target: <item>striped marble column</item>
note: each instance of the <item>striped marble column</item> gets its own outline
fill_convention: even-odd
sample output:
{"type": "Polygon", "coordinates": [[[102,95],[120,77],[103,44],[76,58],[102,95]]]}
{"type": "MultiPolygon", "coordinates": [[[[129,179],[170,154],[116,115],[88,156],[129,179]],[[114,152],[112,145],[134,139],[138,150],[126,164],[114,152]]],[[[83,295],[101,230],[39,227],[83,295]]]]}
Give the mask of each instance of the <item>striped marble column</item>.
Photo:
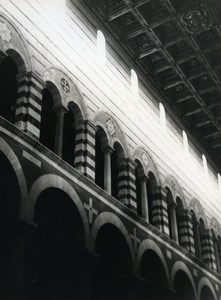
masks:
{"type": "Polygon", "coordinates": [[[74,165],[77,170],[78,170],[87,177],[93,181],[95,181],[95,138],[96,128],[90,121],[86,120],[87,121],[82,121],[77,124],[76,127],[76,132],[75,153],[75,158],[74,165]]]}
{"type": "Polygon", "coordinates": [[[212,233],[207,229],[203,229],[200,234],[201,236],[202,257],[204,263],[208,265],[211,268],[215,270],[217,269],[216,266],[216,262],[214,250],[213,240],[212,233]]]}
{"type": "Polygon", "coordinates": [[[177,213],[178,213],[178,225],[179,239],[180,245],[186,249],[188,251],[193,254],[195,254],[194,238],[193,231],[192,217],[189,211],[184,209],[185,208],[180,208],[177,213]]]}
{"type": "Polygon", "coordinates": [[[168,210],[166,199],[166,191],[164,188],[157,186],[156,185],[153,189],[153,194],[152,192],[153,197],[152,206],[152,221],[153,225],[161,231],[169,236],[169,230],[168,213],[167,208],[168,210]]]}
{"type": "Polygon", "coordinates": [[[43,81],[35,74],[32,72],[25,73],[19,76],[18,83],[18,95],[15,114],[15,125],[22,130],[34,138],[38,140],[40,135],[41,108],[42,106],[42,92],[44,85],[43,81]]]}
{"type": "Polygon", "coordinates": [[[119,165],[118,182],[118,197],[120,202],[121,202],[129,208],[135,211],[137,211],[136,195],[135,172],[135,163],[129,158],[125,159],[119,159],[118,161],[119,165]]]}
{"type": "Polygon", "coordinates": [[[218,251],[217,255],[218,254],[219,268],[218,268],[221,273],[221,241],[220,237],[217,241],[217,253],[218,251]]]}

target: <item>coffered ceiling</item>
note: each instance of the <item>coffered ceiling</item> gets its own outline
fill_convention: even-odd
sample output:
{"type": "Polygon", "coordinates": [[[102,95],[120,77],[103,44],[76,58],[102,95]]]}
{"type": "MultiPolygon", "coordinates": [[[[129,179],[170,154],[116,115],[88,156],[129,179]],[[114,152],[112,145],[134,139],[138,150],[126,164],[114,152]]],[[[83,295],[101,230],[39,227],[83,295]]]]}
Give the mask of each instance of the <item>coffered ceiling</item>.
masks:
{"type": "Polygon", "coordinates": [[[221,170],[221,0],[102,0],[83,0],[117,39],[148,78],[160,92],[164,99],[175,112],[179,119],[183,121],[210,155],[218,169],[221,170]]]}

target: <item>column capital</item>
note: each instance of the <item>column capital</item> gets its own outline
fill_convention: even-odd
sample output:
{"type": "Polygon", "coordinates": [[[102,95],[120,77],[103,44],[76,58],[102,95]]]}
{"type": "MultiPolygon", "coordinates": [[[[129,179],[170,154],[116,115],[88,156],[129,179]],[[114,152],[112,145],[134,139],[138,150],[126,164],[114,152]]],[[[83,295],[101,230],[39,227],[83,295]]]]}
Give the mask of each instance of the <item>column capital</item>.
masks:
{"type": "Polygon", "coordinates": [[[98,128],[97,127],[91,120],[87,119],[86,120],[82,120],[82,121],[86,126],[90,126],[91,128],[95,130],[95,132],[96,132],[98,128]]]}
{"type": "Polygon", "coordinates": [[[61,105],[57,105],[53,107],[54,112],[57,114],[63,114],[61,113],[65,114],[67,111],[67,109],[61,105]]]}
{"type": "Polygon", "coordinates": [[[37,80],[39,80],[37,81],[43,84],[41,85],[45,85],[45,82],[41,79],[40,75],[35,72],[31,71],[27,72],[26,71],[26,76],[29,78],[33,78],[37,80]]]}
{"type": "Polygon", "coordinates": [[[177,202],[176,204],[173,200],[172,202],[168,203],[168,206],[176,209],[178,207],[177,202]]]}
{"type": "Polygon", "coordinates": [[[132,159],[134,158],[129,157],[124,159],[126,160],[125,161],[129,163],[135,167],[136,167],[136,162],[132,159]]]}
{"type": "Polygon", "coordinates": [[[145,175],[142,175],[138,176],[138,180],[143,182],[143,181],[147,182],[149,179],[149,177],[144,174],[145,175]]]}
{"type": "Polygon", "coordinates": [[[114,150],[111,146],[107,145],[108,146],[101,147],[101,151],[105,154],[108,153],[112,154],[114,151],[114,150]]]}

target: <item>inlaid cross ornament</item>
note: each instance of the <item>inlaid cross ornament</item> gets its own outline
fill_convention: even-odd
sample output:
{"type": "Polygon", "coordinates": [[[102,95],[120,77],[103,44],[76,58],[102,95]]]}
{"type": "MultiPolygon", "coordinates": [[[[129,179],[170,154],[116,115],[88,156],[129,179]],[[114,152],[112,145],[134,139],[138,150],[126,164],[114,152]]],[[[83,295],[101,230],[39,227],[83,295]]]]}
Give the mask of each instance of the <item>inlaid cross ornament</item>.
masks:
{"type": "Polygon", "coordinates": [[[88,210],[89,216],[89,223],[92,224],[93,222],[93,218],[94,214],[96,216],[98,215],[98,211],[97,210],[93,208],[93,199],[91,198],[89,198],[89,202],[88,206],[87,204],[84,204],[85,209],[88,210]]]}
{"type": "Polygon", "coordinates": [[[67,93],[71,92],[70,91],[70,86],[68,82],[65,78],[61,78],[61,86],[63,90],[67,93]]]}
{"type": "Polygon", "coordinates": [[[138,228],[134,227],[134,233],[129,235],[131,236],[130,237],[131,239],[134,243],[135,254],[136,252],[137,254],[138,247],[141,241],[137,236],[137,229],[138,228]]]}

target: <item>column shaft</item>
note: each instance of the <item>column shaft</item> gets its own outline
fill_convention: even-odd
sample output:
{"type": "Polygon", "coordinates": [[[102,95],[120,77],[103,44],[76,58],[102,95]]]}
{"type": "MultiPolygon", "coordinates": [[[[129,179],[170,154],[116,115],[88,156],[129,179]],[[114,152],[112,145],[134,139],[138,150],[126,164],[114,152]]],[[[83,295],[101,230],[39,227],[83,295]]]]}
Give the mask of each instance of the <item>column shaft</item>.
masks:
{"type": "Polygon", "coordinates": [[[55,152],[58,156],[62,157],[63,138],[63,130],[64,116],[65,110],[61,107],[57,107],[56,109],[55,107],[56,115],[56,126],[55,143],[55,152]]]}
{"type": "Polygon", "coordinates": [[[140,183],[141,185],[141,198],[142,212],[143,218],[148,222],[149,222],[149,218],[148,205],[147,186],[146,181],[147,183],[147,178],[142,178],[140,183]]]}
{"type": "Polygon", "coordinates": [[[177,226],[176,211],[176,204],[174,203],[170,204],[169,206],[171,217],[171,232],[172,238],[178,245],[179,241],[178,230],[177,226]]]}
{"type": "Polygon", "coordinates": [[[107,147],[104,151],[104,190],[109,194],[111,194],[111,152],[112,152],[111,148],[107,147]]]}

